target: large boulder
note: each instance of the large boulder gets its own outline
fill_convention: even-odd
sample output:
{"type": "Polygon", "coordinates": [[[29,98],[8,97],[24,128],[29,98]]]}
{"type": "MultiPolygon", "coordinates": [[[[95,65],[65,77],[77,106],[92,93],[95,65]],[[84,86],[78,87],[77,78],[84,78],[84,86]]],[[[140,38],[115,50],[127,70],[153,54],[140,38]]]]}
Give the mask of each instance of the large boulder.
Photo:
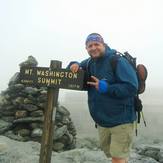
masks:
{"type": "MultiPolygon", "coordinates": [[[[10,138],[20,141],[28,141],[32,140],[34,141],[41,142],[42,130],[43,129],[44,111],[46,109],[47,97],[47,88],[43,87],[36,87],[26,86],[20,83],[19,82],[19,71],[10,79],[7,89],[1,93],[0,98],[0,134],[4,135],[10,138]]],[[[57,151],[61,151],[68,150],[74,148],[76,144],[76,130],[70,116],[70,112],[63,106],[58,103],[56,109],[55,123],[54,130],[53,150],[57,151]]],[[[37,66],[38,64],[37,60],[33,57],[29,55],[28,59],[20,64],[20,67],[27,66],[37,66]]]]}
{"type": "Polygon", "coordinates": [[[156,144],[153,143],[149,144],[140,144],[135,147],[135,152],[140,155],[145,157],[149,157],[152,158],[157,161],[161,163],[163,163],[163,144],[160,142],[156,144]]]}

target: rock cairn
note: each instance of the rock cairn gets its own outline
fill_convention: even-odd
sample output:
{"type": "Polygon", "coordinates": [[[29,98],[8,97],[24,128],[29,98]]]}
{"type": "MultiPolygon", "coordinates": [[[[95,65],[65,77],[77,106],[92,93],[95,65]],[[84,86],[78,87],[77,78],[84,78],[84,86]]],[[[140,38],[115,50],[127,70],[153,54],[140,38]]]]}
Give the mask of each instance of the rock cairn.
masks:
{"type": "MultiPolygon", "coordinates": [[[[43,127],[44,111],[47,101],[47,88],[43,87],[28,87],[24,85],[19,83],[19,73],[17,72],[9,81],[8,87],[5,91],[1,92],[0,99],[0,134],[19,141],[30,141],[30,140],[34,141],[41,142],[42,129],[43,127]]],[[[70,116],[70,112],[63,106],[58,103],[56,110],[55,125],[54,129],[53,146],[53,151],[62,151],[71,149],[75,148],[76,142],[76,132],[75,127],[72,121],[70,116]]],[[[27,60],[19,65],[20,67],[25,66],[37,66],[37,62],[35,58],[30,55],[27,60]]]]}

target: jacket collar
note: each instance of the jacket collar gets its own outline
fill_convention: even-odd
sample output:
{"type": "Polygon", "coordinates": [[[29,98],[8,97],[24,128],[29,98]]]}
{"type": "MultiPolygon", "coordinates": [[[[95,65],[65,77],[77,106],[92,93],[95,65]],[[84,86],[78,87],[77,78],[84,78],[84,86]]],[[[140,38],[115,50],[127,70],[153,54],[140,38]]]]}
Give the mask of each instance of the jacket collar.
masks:
{"type": "Polygon", "coordinates": [[[112,49],[106,44],[105,45],[105,50],[104,55],[96,59],[92,59],[96,62],[97,62],[102,60],[106,58],[106,57],[110,57],[109,58],[113,55],[115,54],[116,50],[112,49]]]}

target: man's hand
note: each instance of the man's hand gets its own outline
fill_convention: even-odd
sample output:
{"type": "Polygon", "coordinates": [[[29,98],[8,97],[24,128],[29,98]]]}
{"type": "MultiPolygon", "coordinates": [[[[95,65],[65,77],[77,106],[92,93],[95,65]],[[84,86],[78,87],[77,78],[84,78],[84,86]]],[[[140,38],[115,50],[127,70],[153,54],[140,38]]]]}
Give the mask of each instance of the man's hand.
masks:
{"type": "Polygon", "coordinates": [[[74,73],[76,73],[79,69],[79,65],[76,63],[75,63],[70,66],[70,70],[74,73]]]}
{"type": "Polygon", "coordinates": [[[95,87],[97,91],[98,89],[99,91],[99,79],[94,76],[91,76],[91,77],[93,80],[93,82],[87,82],[87,84],[88,84],[95,87]]]}
{"type": "Polygon", "coordinates": [[[91,76],[91,78],[95,81],[93,82],[87,82],[87,84],[88,84],[95,87],[97,91],[99,91],[101,93],[107,93],[108,91],[108,85],[107,81],[103,79],[104,80],[100,80],[94,76],[91,76]]]}

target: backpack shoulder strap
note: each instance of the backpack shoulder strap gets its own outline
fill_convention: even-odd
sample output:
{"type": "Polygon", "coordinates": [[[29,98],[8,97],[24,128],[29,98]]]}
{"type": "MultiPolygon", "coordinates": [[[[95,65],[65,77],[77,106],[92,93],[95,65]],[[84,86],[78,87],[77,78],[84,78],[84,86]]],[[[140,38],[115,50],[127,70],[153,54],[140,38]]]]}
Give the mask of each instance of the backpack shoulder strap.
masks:
{"type": "Polygon", "coordinates": [[[113,73],[115,74],[116,72],[116,70],[118,59],[122,56],[118,53],[117,53],[111,57],[110,60],[110,64],[112,68],[113,73]]]}
{"type": "Polygon", "coordinates": [[[89,65],[91,60],[91,56],[90,58],[88,58],[86,65],[86,71],[89,72],[89,65]]]}

